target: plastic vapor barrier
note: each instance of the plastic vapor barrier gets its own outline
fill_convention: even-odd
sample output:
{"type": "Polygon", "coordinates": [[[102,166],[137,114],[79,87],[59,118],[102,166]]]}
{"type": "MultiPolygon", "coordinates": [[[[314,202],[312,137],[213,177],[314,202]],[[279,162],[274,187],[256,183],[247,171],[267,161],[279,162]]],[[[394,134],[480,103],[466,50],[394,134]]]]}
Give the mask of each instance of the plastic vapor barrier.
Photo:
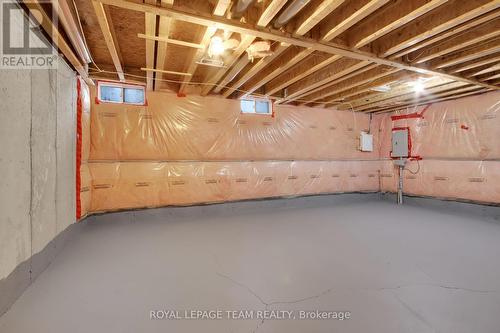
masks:
{"type": "MultiPolygon", "coordinates": [[[[381,148],[380,153],[382,158],[388,157],[391,149],[391,132],[393,127],[409,127],[412,141],[412,155],[421,156],[422,160],[408,162],[404,172],[404,193],[415,195],[475,201],[485,203],[500,203],[500,92],[491,93],[454,100],[408,110],[408,113],[422,113],[423,118],[414,118],[391,121],[392,114],[382,114],[380,133],[381,148]]],[[[397,191],[398,170],[394,168],[392,161],[385,161],[382,165],[381,174],[381,190],[392,192],[397,191]]]]}
{"type": "Polygon", "coordinates": [[[85,98],[93,111],[82,117],[84,156],[88,156],[88,163],[83,162],[81,169],[82,190],[88,189],[82,197],[82,211],[94,212],[173,205],[187,205],[249,199],[316,194],[322,193],[396,191],[398,174],[390,158],[392,127],[409,126],[414,155],[420,155],[424,160],[408,162],[404,176],[405,194],[475,201],[485,203],[500,203],[499,161],[500,147],[496,139],[500,126],[498,114],[500,94],[496,92],[412,109],[408,113],[425,110],[423,118],[407,119],[392,121],[389,113],[371,117],[366,114],[315,108],[288,106],[275,106],[274,115],[241,114],[239,100],[195,96],[181,97],[167,93],[147,92],[147,106],[97,102],[93,87],[85,98]],[[358,149],[360,131],[373,133],[374,152],[362,152],[358,149]]]}
{"type": "MultiPolygon", "coordinates": [[[[95,96],[91,97],[92,105],[91,148],[89,168],[92,179],[92,197],[90,211],[100,211],[172,205],[186,205],[248,199],[338,192],[379,191],[379,152],[361,152],[358,148],[360,131],[379,127],[368,115],[314,108],[284,106],[276,107],[274,115],[241,114],[239,100],[194,96],[180,98],[173,94],[148,92],[146,106],[96,102],[95,96]]],[[[375,137],[375,145],[379,144],[375,137]]]]}

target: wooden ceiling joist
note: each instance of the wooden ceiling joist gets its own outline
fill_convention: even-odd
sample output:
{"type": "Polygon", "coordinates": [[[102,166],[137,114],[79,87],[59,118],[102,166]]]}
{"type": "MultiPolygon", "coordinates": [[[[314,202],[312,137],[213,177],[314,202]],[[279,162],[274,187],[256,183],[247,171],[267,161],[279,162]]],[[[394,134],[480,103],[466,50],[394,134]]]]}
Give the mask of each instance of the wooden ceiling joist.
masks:
{"type": "MultiPolygon", "coordinates": [[[[145,39],[146,59],[146,68],[154,68],[155,66],[154,60],[155,56],[155,49],[156,41],[149,39],[145,39]]],[[[145,34],[150,36],[152,35],[156,35],[156,15],[149,13],[145,13],[145,34]]],[[[154,72],[150,71],[147,71],[146,75],[146,89],[149,91],[153,90],[154,86],[154,72]]],[[[146,3],[152,5],[156,5],[156,0],[145,0],[146,3]]],[[[169,20],[171,18],[166,18],[169,20]]]]}
{"type": "Polygon", "coordinates": [[[479,58],[491,55],[500,52],[500,41],[497,39],[491,41],[478,46],[473,46],[468,49],[457,52],[448,56],[443,57],[435,62],[436,63],[431,62],[429,66],[439,69],[445,68],[459,64],[479,58]]]}
{"type": "MultiPolygon", "coordinates": [[[[387,92],[375,92],[368,96],[364,96],[360,98],[353,99],[349,99],[350,106],[356,110],[359,108],[380,103],[396,98],[407,95],[414,94],[414,90],[412,86],[406,83],[407,84],[403,83],[393,87],[387,92]]],[[[437,87],[443,87],[452,84],[456,83],[456,82],[441,78],[435,78],[426,83],[426,91],[429,91],[429,89],[437,87]]],[[[347,107],[339,107],[340,110],[347,109],[347,107]]],[[[461,86],[465,85],[465,83],[457,83],[461,86]]]]}
{"type": "Polygon", "coordinates": [[[453,38],[453,37],[434,46],[425,49],[420,52],[409,54],[408,59],[414,59],[412,63],[423,63],[438,57],[467,48],[471,46],[488,40],[500,36],[500,20],[495,20],[453,38]]]}
{"type": "MultiPolygon", "coordinates": [[[[159,70],[159,71],[155,73],[155,78],[154,89],[159,91],[162,81],[163,77],[163,73],[167,50],[167,43],[158,43],[157,50],[155,68],[159,70]]],[[[160,16],[158,26],[158,37],[162,39],[168,39],[172,22],[171,18],[160,16]]],[[[173,5],[174,0],[161,0],[161,6],[164,7],[171,5],[173,5]]]]}
{"type": "Polygon", "coordinates": [[[304,35],[338,7],[343,4],[347,0],[314,0],[303,12],[300,17],[302,18],[295,31],[296,35],[304,35]]]}
{"type": "MultiPolygon", "coordinates": [[[[267,5],[257,22],[257,27],[266,27],[287,1],[281,0],[272,0],[268,1],[267,5]]],[[[229,69],[237,60],[247,49],[251,45],[255,39],[255,36],[244,36],[238,46],[231,55],[228,60],[225,60],[225,64],[229,69]]],[[[205,86],[202,91],[202,95],[205,95],[209,93],[213,87],[210,83],[217,83],[226,74],[228,69],[226,68],[221,70],[215,75],[210,77],[208,81],[208,85],[205,86]]],[[[245,66],[240,66],[246,61],[242,61],[239,65],[234,67],[230,73],[230,80],[224,80],[227,82],[223,85],[219,85],[216,87],[218,93],[222,87],[233,79],[245,66]]],[[[248,60],[246,64],[248,64],[248,60]]]]}
{"type": "Polygon", "coordinates": [[[382,113],[399,111],[410,108],[415,109],[417,106],[431,104],[448,100],[455,99],[468,96],[490,91],[486,88],[474,87],[470,86],[470,87],[465,88],[460,92],[450,92],[438,95],[433,96],[429,96],[421,99],[417,101],[413,100],[409,100],[401,103],[397,105],[381,107],[377,108],[369,109],[362,112],[382,113]]]}
{"type": "Polygon", "coordinates": [[[38,22],[49,36],[51,36],[54,44],[58,48],[87,84],[93,86],[94,82],[89,77],[87,70],[75,53],[71,47],[60,33],[58,29],[46,13],[39,1],[35,0],[36,1],[25,1],[23,2],[36,20],[42,20],[38,22]]]}
{"type": "Polygon", "coordinates": [[[223,79],[217,85],[214,90],[214,93],[218,93],[230,82],[238,75],[238,73],[250,63],[250,59],[246,56],[242,56],[234,66],[223,79]]]}
{"type": "Polygon", "coordinates": [[[118,77],[120,81],[125,81],[125,78],[122,65],[123,61],[122,62],[121,54],[115,33],[114,28],[111,17],[105,8],[103,3],[96,1],[92,1],[93,6],[99,25],[109,52],[116,70],[118,77]]]}
{"type": "Polygon", "coordinates": [[[277,14],[283,7],[287,2],[289,0],[268,0],[266,4],[265,3],[265,8],[260,17],[257,23],[258,26],[266,27],[269,23],[277,14]]]}
{"type": "Polygon", "coordinates": [[[417,95],[414,91],[410,89],[403,93],[397,93],[387,98],[382,97],[380,100],[367,103],[360,105],[353,105],[354,111],[364,111],[382,105],[386,105],[389,103],[398,102],[402,100],[413,100],[418,101],[422,98],[426,98],[429,96],[439,96],[439,94],[448,92],[452,91],[456,92],[460,92],[460,89],[464,88],[465,86],[470,87],[465,91],[469,91],[471,87],[475,89],[477,87],[460,82],[449,82],[435,86],[428,86],[425,91],[425,95],[417,95]]]}
{"type": "MultiPolygon", "coordinates": [[[[347,29],[361,20],[368,15],[388,2],[387,0],[356,0],[355,4],[351,2],[340,5],[333,18],[328,20],[321,25],[320,29],[328,32],[321,38],[325,41],[330,41],[347,29]]],[[[281,90],[301,80],[338,60],[341,56],[334,55],[318,63],[314,63],[318,60],[311,57],[299,64],[299,68],[294,68],[290,70],[286,74],[278,83],[271,83],[270,87],[266,87],[266,95],[272,95],[281,90]]],[[[317,86],[310,88],[313,89],[317,88],[317,86]]],[[[304,93],[298,94],[303,95],[304,93]]]]}
{"type": "MultiPolygon", "coordinates": [[[[448,77],[452,79],[492,89],[499,89],[495,86],[455,75],[451,75],[441,71],[431,70],[417,67],[398,61],[381,58],[370,53],[357,50],[333,43],[327,43],[308,38],[301,37],[270,29],[264,29],[232,20],[193,12],[189,10],[181,10],[174,8],[162,8],[130,1],[122,0],[98,0],[103,3],[120,7],[131,10],[153,13],[200,25],[211,26],[216,26],[222,29],[272,40],[291,44],[302,47],[310,48],[313,50],[339,55],[356,59],[370,61],[382,65],[386,65],[419,73],[433,75],[448,77]]],[[[490,9],[500,5],[500,1],[496,0],[492,6],[491,1],[484,6],[481,6],[482,10],[490,9]]],[[[478,15],[479,11],[474,11],[478,15]]]]}
{"type": "Polygon", "coordinates": [[[251,94],[268,82],[279,75],[283,73],[313,53],[313,50],[307,49],[298,50],[288,47],[288,52],[278,59],[273,62],[274,67],[267,67],[259,73],[262,75],[256,80],[251,80],[248,84],[243,86],[244,93],[238,94],[238,97],[251,94]]]}
{"type": "Polygon", "coordinates": [[[266,95],[272,95],[298,81],[327,66],[340,59],[340,56],[331,56],[327,55],[326,58],[319,55],[312,55],[299,63],[295,66],[291,68],[286,72],[277,77],[265,85],[265,91],[266,95]]]}
{"type": "Polygon", "coordinates": [[[295,83],[287,87],[285,96],[276,101],[277,104],[283,103],[287,101],[292,101],[297,99],[314,89],[324,86],[326,84],[341,78],[344,76],[356,71],[361,68],[368,66],[371,62],[367,61],[362,61],[346,58],[341,58],[312,75],[310,75],[303,80],[295,83]]]}
{"type": "Polygon", "coordinates": [[[500,1],[496,0],[469,0],[465,1],[459,0],[454,0],[446,3],[416,20],[413,24],[405,26],[391,33],[376,41],[374,47],[378,54],[384,57],[388,57],[399,51],[412,46],[433,36],[479,16],[500,7],[500,1]]]}
{"type": "Polygon", "coordinates": [[[231,86],[226,89],[222,95],[227,98],[236,90],[244,84],[253,77],[266,66],[272,62],[276,59],[281,56],[282,53],[286,51],[289,45],[280,43],[280,45],[274,50],[272,55],[265,57],[261,59],[249,70],[243,75],[235,82],[231,84],[231,86]]]}
{"type": "Polygon", "coordinates": [[[321,39],[326,41],[330,41],[381,7],[389,2],[389,0],[352,0],[342,5],[334,14],[323,22],[321,21],[320,30],[325,32],[321,39]]]}
{"type": "MultiPolygon", "coordinates": [[[[323,3],[319,3],[315,6],[309,6],[312,10],[312,14],[317,18],[326,15],[343,2],[344,0],[340,1],[336,0],[337,1],[323,1],[323,3]]],[[[313,27],[315,23],[311,19],[311,15],[302,22],[296,32],[299,35],[303,35],[313,27]]],[[[304,53],[298,55],[298,57],[291,59],[292,63],[289,63],[287,67],[291,68],[295,64],[304,58],[301,57],[307,55],[311,52],[305,49],[304,53]]],[[[258,81],[259,87],[252,87],[245,93],[249,94],[252,93],[261,86],[274,77],[273,76],[264,76],[265,82],[262,80],[258,81]]],[[[255,75],[269,62],[263,62],[256,65],[254,70],[250,72],[255,75]]],[[[238,87],[231,87],[234,89],[228,89],[223,96],[227,97],[237,88],[241,87],[241,82],[234,84],[238,87]]],[[[282,54],[286,49],[290,47],[290,43],[283,46],[283,42],[277,51],[282,54]]],[[[273,7],[273,3],[269,4],[267,8],[280,6],[280,9],[285,4],[275,0],[276,5],[273,7]]],[[[270,21],[261,21],[262,17],[259,20],[261,26],[267,25],[270,21]]],[[[277,75],[281,74],[278,67],[275,73],[277,75]]],[[[244,78],[245,82],[251,78],[247,76],[244,78]]],[[[276,14],[279,12],[273,9],[272,13],[276,14]]],[[[266,13],[267,9],[263,13],[268,17],[266,13]]]]}
{"type": "Polygon", "coordinates": [[[337,101],[350,101],[350,99],[356,99],[367,95],[368,94],[376,94],[372,89],[381,86],[391,84],[404,79],[410,79],[417,74],[402,71],[398,71],[393,73],[388,74],[384,72],[381,77],[361,84],[346,81],[345,84],[334,87],[332,89],[333,94],[329,94],[327,97],[329,102],[321,101],[321,98],[316,98],[319,104],[327,104],[337,101]]]}
{"type": "Polygon", "coordinates": [[[444,32],[433,36],[394,54],[389,58],[394,59],[407,55],[407,58],[413,60],[419,57],[415,55],[420,53],[423,51],[417,51],[429,46],[432,48],[446,40],[456,38],[462,34],[467,32],[479,26],[497,18],[500,16],[500,10],[497,9],[482,15],[474,19],[468,21],[444,32]],[[408,55],[413,52],[415,53],[412,55],[408,55]]]}
{"type": "MultiPolygon", "coordinates": [[[[188,60],[187,68],[187,72],[192,74],[191,76],[187,76],[180,85],[179,92],[183,93],[190,82],[195,72],[198,67],[198,62],[201,60],[205,53],[205,50],[209,43],[211,38],[216,31],[216,26],[207,26],[200,42],[200,44],[206,47],[202,49],[198,49],[192,58],[188,60]]],[[[213,11],[213,15],[218,16],[222,16],[225,14],[231,3],[231,0],[218,0],[213,11]]]]}
{"type": "Polygon", "coordinates": [[[471,73],[471,76],[477,76],[488,73],[495,71],[500,70],[500,63],[498,63],[478,71],[477,70],[473,73],[471,73]]]}
{"type": "Polygon", "coordinates": [[[494,55],[484,57],[467,62],[455,67],[450,68],[450,72],[455,73],[459,73],[475,68],[500,61],[500,55],[498,55],[494,54],[494,55]]]}
{"type": "Polygon", "coordinates": [[[393,31],[447,2],[449,0],[415,0],[411,1],[405,0],[397,0],[391,5],[384,8],[365,19],[361,25],[348,30],[346,38],[348,45],[355,48],[360,48],[393,31]]]}
{"type": "MultiPolygon", "coordinates": [[[[237,48],[233,51],[224,59],[224,63],[227,67],[219,69],[215,74],[210,76],[206,82],[204,83],[205,85],[201,93],[202,97],[206,95],[214,88],[217,83],[238,60],[241,56],[253,42],[256,38],[253,36],[247,35],[242,38],[240,43],[237,48]]],[[[231,75],[236,75],[239,71],[233,74],[231,75]]],[[[243,68],[239,68],[240,71],[243,68]]]]}
{"type": "Polygon", "coordinates": [[[335,95],[355,87],[359,87],[364,84],[397,72],[400,70],[384,66],[378,66],[373,65],[363,68],[367,71],[358,72],[354,72],[352,76],[347,79],[334,81],[327,85],[321,87],[315,91],[309,91],[304,97],[310,102],[329,103],[335,101],[337,98],[331,98],[332,95],[335,95]],[[327,100],[323,99],[327,98],[327,100]]]}

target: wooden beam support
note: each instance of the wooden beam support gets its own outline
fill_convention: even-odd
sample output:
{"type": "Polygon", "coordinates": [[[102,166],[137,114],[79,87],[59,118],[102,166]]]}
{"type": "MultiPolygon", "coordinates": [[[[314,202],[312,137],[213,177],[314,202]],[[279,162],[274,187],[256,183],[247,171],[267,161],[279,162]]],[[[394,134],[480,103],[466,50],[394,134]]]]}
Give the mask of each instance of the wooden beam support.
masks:
{"type": "Polygon", "coordinates": [[[494,54],[500,52],[500,44],[498,40],[493,40],[478,46],[476,46],[463,51],[457,52],[448,56],[444,56],[429,63],[429,66],[433,68],[440,69],[449,67],[469,61],[494,54]]]}
{"type": "MultiPolygon", "coordinates": [[[[444,32],[433,36],[409,47],[392,55],[391,55],[390,59],[396,59],[423,48],[427,46],[435,47],[432,45],[437,45],[437,43],[442,41],[455,38],[463,33],[464,33],[479,26],[497,18],[500,16],[500,10],[493,10],[474,19],[466,22],[444,32]]],[[[416,57],[407,56],[407,58],[413,59],[416,57]]]]}
{"type": "Polygon", "coordinates": [[[320,55],[313,55],[302,61],[292,68],[286,72],[269,82],[265,87],[265,91],[266,95],[272,95],[292,84],[303,79],[317,71],[333,63],[341,58],[340,56],[333,56],[327,55],[325,58],[320,55]]]}
{"type": "Polygon", "coordinates": [[[270,0],[270,3],[268,3],[260,17],[257,23],[257,25],[263,27],[267,26],[270,22],[287,2],[289,0],[270,0]]]}
{"type": "Polygon", "coordinates": [[[320,24],[320,30],[325,32],[321,39],[326,41],[330,41],[381,7],[389,2],[389,0],[353,0],[344,4],[332,15],[320,24]]]}
{"type": "MultiPolygon", "coordinates": [[[[103,3],[120,7],[131,10],[153,13],[164,16],[173,17],[180,20],[196,24],[208,26],[212,27],[216,26],[222,29],[226,29],[231,31],[286,43],[319,51],[372,62],[382,65],[386,65],[419,73],[433,75],[448,77],[452,79],[494,89],[498,89],[498,87],[458,76],[445,73],[445,72],[421,68],[406,64],[398,61],[381,58],[369,53],[339,45],[332,43],[327,43],[308,38],[288,34],[278,31],[270,29],[263,29],[243,23],[228,19],[216,17],[209,15],[194,13],[190,11],[183,11],[173,8],[163,8],[134,2],[125,0],[98,0],[103,3]]],[[[486,5],[482,6],[483,10],[490,9],[491,2],[486,5]]],[[[493,6],[500,6],[500,1],[496,0],[493,6]]],[[[475,2],[475,0],[471,0],[467,2],[475,2]]]]}
{"type": "Polygon", "coordinates": [[[118,76],[120,81],[125,81],[125,77],[123,71],[121,54],[110,15],[106,10],[103,3],[96,1],[92,1],[93,6],[98,20],[99,25],[109,52],[111,56],[114,65],[118,76]]]}
{"type": "MultiPolygon", "coordinates": [[[[332,87],[328,87],[328,89],[324,89],[317,92],[313,95],[307,96],[307,100],[321,102],[324,104],[332,103],[347,96],[344,95],[339,97],[340,93],[347,92],[356,87],[361,88],[365,84],[374,82],[378,79],[386,77],[390,76],[389,81],[393,81],[393,76],[389,75],[399,72],[398,69],[387,67],[377,67],[356,75],[349,79],[339,83],[332,87]]],[[[408,76],[408,73],[404,74],[408,76]]]]}
{"type": "Polygon", "coordinates": [[[348,82],[343,86],[336,87],[333,95],[329,95],[328,102],[317,100],[317,104],[329,104],[337,102],[344,101],[351,97],[355,98],[359,98],[367,95],[368,94],[376,94],[372,89],[383,85],[393,84],[398,81],[403,80],[409,80],[413,79],[418,75],[413,73],[404,71],[399,71],[394,73],[386,74],[382,74],[378,78],[359,85],[348,82]]]}
{"type": "Polygon", "coordinates": [[[412,59],[412,62],[417,64],[426,62],[433,59],[471,46],[488,40],[489,39],[500,36],[500,20],[495,20],[470,31],[466,32],[455,38],[451,38],[447,40],[418,52],[415,52],[408,55],[408,59],[412,59]]]}
{"type": "MultiPolygon", "coordinates": [[[[237,57],[233,58],[224,61],[228,68],[221,69],[218,73],[209,79],[208,83],[217,83],[227,72],[229,67],[231,67],[241,54],[245,52],[255,39],[255,36],[243,36],[240,44],[237,49],[232,54],[237,57]]],[[[257,23],[258,27],[266,27],[274,17],[285,4],[288,1],[278,0],[271,0],[260,17],[257,23]]],[[[223,82],[216,87],[215,92],[217,93],[239,73],[250,61],[241,60],[228,74],[229,79],[224,79],[223,82]]],[[[202,90],[202,95],[208,94],[213,87],[212,85],[206,85],[202,90]]]]}
{"type": "MultiPolygon", "coordinates": [[[[274,50],[272,55],[261,59],[249,70],[243,75],[235,82],[231,84],[231,86],[226,89],[222,95],[227,98],[235,91],[253,77],[266,66],[282,55],[282,53],[288,49],[289,44],[281,44],[274,50]]],[[[214,91],[217,92],[217,90],[214,91]]]]}
{"type": "Polygon", "coordinates": [[[492,55],[490,56],[484,57],[464,63],[456,67],[452,67],[449,71],[453,73],[459,73],[465,71],[485,65],[493,63],[500,61],[500,55],[492,55]]]}
{"type": "Polygon", "coordinates": [[[472,76],[477,76],[488,73],[495,71],[500,70],[500,63],[496,63],[498,64],[493,65],[481,70],[475,72],[470,75],[472,76]]]}
{"type": "MultiPolygon", "coordinates": [[[[201,60],[205,53],[205,49],[198,49],[193,58],[189,60],[187,68],[187,72],[192,74],[191,76],[187,76],[180,85],[179,92],[182,93],[184,92],[191,80],[198,66],[198,62],[201,60]]],[[[218,0],[213,12],[213,15],[218,16],[222,16],[225,14],[231,3],[231,0],[218,0]]],[[[208,46],[210,39],[216,31],[218,29],[212,25],[206,25],[207,27],[200,42],[201,46],[202,45],[208,46]]]]}
{"type": "MultiPolygon", "coordinates": [[[[145,40],[146,60],[146,68],[154,68],[155,66],[154,60],[155,56],[155,46],[156,44],[154,40],[147,39],[145,40]]],[[[145,35],[156,35],[156,15],[151,13],[145,13],[145,35]]],[[[146,89],[149,91],[153,90],[154,86],[154,72],[148,71],[146,74],[146,89]]],[[[145,0],[145,3],[152,5],[156,5],[156,0],[145,0]]],[[[167,20],[171,20],[168,17],[167,20]]]]}
{"type": "Polygon", "coordinates": [[[228,85],[228,83],[232,81],[241,71],[244,68],[250,63],[250,59],[246,56],[242,56],[224,78],[224,79],[220,81],[217,85],[214,90],[214,93],[218,93],[224,88],[228,85]]]}
{"type": "Polygon", "coordinates": [[[393,55],[395,53],[427,39],[435,35],[457,26],[463,23],[495,9],[500,8],[500,1],[496,0],[469,0],[465,1],[450,1],[416,20],[411,24],[398,29],[378,40],[374,44],[374,48],[379,55],[386,57],[393,55]]]}
{"type": "Polygon", "coordinates": [[[309,4],[300,15],[299,20],[300,22],[295,30],[296,35],[304,35],[338,7],[343,4],[347,0],[316,0],[309,4]]]}
{"type": "MultiPolygon", "coordinates": [[[[161,71],[155,73],[155,78],[154,87],[155,91],[160,89],[163,77],[163,72],[160,70],[164,70],[166,54],[168,45],[165,43],[158,43],[157,48],[155,68],[161,71]]],[[[170,33],[171,24],[173,20],[167,17],[160,16],[158,26],[158,38],[168,38],[170,33]]],[[[174,0],[161,0],[161,6],[165,7],[173,5],[174,0]]]]}
{"type": "MultiPolygon", "coordinates": [[[[412,86],[408,84],[402,83],[395,87],[391,87],[391,89],[387,92],[375,92],[371,95],[349,100],[350,105],[355,109],[379,103],[384,103],[385,101],[407,95],[414,94],[414,90],[412,86]]],[[[434,78],[426,82],[425,92],[429,92],[430,89],[438,87],[443,87],[454,83],[458,86],[462,86],[466,83],[451,81],[447,79],[439,78],[434,78]]],[[[347,107],[343,108],[347,110],[347,107]]]]}
{"type": "Polygon", "coordinates": [[[40,19],[42,20],[38,22],[51,38],[53,43],[57,47],[86,83],[93,86],[94,82],[89,77],[86,67],[81,62],[70,46],[66,41],[45,11],[39,2],[40,1],[23,1],[23,2],[36,20],[40,19]]]}
{"type": "Polygon", "coordinates": [[[450,0],[396,0],[392,5],[383,8],[367,18],[358,26],[354,27],[346,32],[346,41],[351,47],[360,48],[389,33],[399,28],[445,3],[450,0]]]}
{"type": "Polygon", "coordinates": [[[472,87],[471,89],[467,88],[460,93],[453,92],[445,94],[438,96],[430,96],[426,98],[418,100],[418,102],[413,101],[411,102],[405,102],[402,104],[386,107],[371,109],[362,111],[368,113],[382,113],[391,112],[404,109],[410,107],[415,107],[426,104],[432,104],[448,100],[455,99],[472,95],[483,93],[489,90],[485,88],[472,87]]]}
{"type": "Polygon", "coordinates": [[[353,105],[355,111],[364,111],[376,107],[390,103],[397,102],[401,100],[415,100],[417,101],[422,98],[426,98],[428,96],[437,96],[442,93],[452,91],[460,92],[460,90],[466,86],[476,89],[477,87],[460,82],[449,82],[442,84],[438,85],[434,85],[428,86],[422,94],[417,94],[410,88],[403,92],[396,93],[385,98],[383,96],[377,100],[360,105],[353,105]]]}
{"type": "Polygon", "coordinates": [[[262,77],[255,82],[255,80],[251,80],[248,84],[243,86],[243,90],[247,92],[245,93],[239,94],[239,96],[247,94],[251,94],[268,82],[279,75],[283,73],[313,53],[313,50],[309,49],[303,49],[299,51],[295,51],[294,49],[288,48],[289,52],[285,53],[281,58],[277,59],[277,66],[270,68],[268,67],[264,68],[262,77]]]}
{"type": "Polygon", "coordinates": [[[342,77],[369,65],[370,61],[362,61],[346,58],[341,58],[312,75],[309,76],[302,81],[297,82],[291,85],[287,89],[287,95],[276,101],[277,104],[298,99],[313,89],[321,87],[328,83],[336,80],[342,78],[342,77]]]}
{"type": "Polygon", "coordinates": [[[228,67],[219,69],[215,74],[210,76],[206,82],[206,84],[202,90],[201,95],[206,96],[215,86],[219,81],[233,65],[237,62],[240,57],[247,49],[251,45],[256,37],[249,35],[243,37],[240,43],[236,49],[224,59],[224,64],[228,67]]]}
{"type": "Polygon", "coordinates": [[[190,73],[180,72],[164,70],[157,69],[151,68],[141,68],[142,71],[150,72],[162,73],[175,75],[188,76],[193,75],[190,73]]]}
{"type": "Polygon", "coordinates": [[[139,38],[168,43],[192,48],[203,49],[205,48],[205,46],[200,44],[187,42],[185,41],[173,39],[165,37],[157,36],[151,36],[140,33],[137,35],[139,38]]]}

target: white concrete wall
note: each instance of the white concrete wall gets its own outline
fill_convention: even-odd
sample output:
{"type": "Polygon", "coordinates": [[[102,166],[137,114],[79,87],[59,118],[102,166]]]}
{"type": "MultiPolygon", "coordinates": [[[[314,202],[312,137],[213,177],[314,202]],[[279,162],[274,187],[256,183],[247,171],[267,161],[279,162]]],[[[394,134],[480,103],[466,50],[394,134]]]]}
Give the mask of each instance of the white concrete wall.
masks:
{"type": "Polygon", "coordinates": [[[0,175],[1,179],[0,186],[0,280],[8,276],[18,265],[43,249],[58,234],[75,221],[75,164],[76,110],[76,76],[63,60],[59,58],[57,70],[0,70],[0,175]]]}

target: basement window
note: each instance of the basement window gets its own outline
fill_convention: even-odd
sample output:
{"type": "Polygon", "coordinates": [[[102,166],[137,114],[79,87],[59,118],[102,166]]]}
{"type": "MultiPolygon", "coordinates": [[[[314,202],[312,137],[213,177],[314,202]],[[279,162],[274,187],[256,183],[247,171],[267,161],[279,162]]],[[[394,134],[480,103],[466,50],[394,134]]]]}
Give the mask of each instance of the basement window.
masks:
{"type": "Polygon", "coordinates": [[[241,112],[247,114],[259,114],[268,115],[272,114],[272,106],[271,101],[267,100],[255,99],[241,99],[240,102],[241,112]]]}
{"type": "Polygon", "coordinates": [[[120,103],[138,105],[145,105],[145,90],[144,86],[127,84],[116,83],[112,82],[107,82],[99,81],[98,84],[98,99],[100,102],[113,103],[120,103]]]}

